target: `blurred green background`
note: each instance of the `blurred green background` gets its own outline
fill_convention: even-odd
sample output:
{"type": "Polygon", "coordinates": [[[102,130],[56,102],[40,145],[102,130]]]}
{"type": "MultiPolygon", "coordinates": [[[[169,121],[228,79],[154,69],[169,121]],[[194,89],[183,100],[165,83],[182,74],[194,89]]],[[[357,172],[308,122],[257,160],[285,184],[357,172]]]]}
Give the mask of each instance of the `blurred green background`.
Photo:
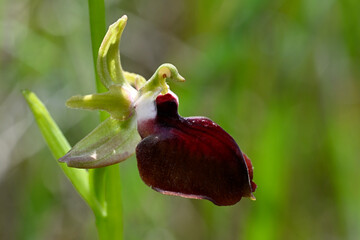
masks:
{"type": "MultiPolygon", "coordinates": [[[[187,82],[170,86],[180,99],[180,112],[183,116],[202,115],[210,117],[233,136],[241,148],[252,160],[254,167],[254,180],[258,185],[255,203],[246,198],[233,207],[218,207],[209,202],[161,195],[147,187],[140,179],[134,157],[121,164],[123,201],[125,228],[125,239],[165,240],[200,239],[360,239],[360,89],[360,0],[302,0],[284,1],[245,0],[237,1],[202,0],[196,1],[166,0],[106,0],[107,24],[111,24],[125,13],[129,18],[121,46],[123,68],[149,78],[158,66],[165,62],[174,63],[187,82]]],[[[36,92],[44,102],[70,142],[75,144],[98,124],[98,113],[66,109],[64,102],[72,95],[92,93],[95,89],[90,40],[87,0],[0,0],[0,150],[0,239],[97,239],[93,215],[65,177],[48,150],[19,91],[26,88],[36,92]]]]}

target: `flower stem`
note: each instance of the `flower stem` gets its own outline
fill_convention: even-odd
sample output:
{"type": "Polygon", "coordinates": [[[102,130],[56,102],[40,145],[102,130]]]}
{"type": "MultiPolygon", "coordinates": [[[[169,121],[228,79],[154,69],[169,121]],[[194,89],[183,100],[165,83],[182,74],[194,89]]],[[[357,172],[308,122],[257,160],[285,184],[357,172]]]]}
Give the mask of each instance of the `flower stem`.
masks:
{"type": "MultiPolygon", "coordinates": [[[[98,229],[99,240],[119,240],[123,239],[123,224],[122,213],[120,173],[118,164],[102,168],[89,170],[89,175],[90,189],[105,210],[105,214],[100,215],[95,213],[97,229],[98,229]]],[[[97,92],[101,93],[106,91],[106,89],[102,84],[98,76],[96,65],[99,47],[106,32],[105,11],[105,5],[104,0],[88,0],[92,49],[94,69],[96,82],[97,92]]],[[[104,112],[100,112],[100,120],[103,121],[108,117],[108,114],[104,112]]]]}
{"type": "Polygon", "coordinates": [[[98,54],[99,48],[104,37],[106,32],[105,11],[105,7],[104,0],[88,0],[89,12],[90,27],[91,37],[92,48],[93,62],[95,74],[97,92],[104,92],[107,90],[106,89],[102,84],[98,76],[96,65],[98,54]]]}

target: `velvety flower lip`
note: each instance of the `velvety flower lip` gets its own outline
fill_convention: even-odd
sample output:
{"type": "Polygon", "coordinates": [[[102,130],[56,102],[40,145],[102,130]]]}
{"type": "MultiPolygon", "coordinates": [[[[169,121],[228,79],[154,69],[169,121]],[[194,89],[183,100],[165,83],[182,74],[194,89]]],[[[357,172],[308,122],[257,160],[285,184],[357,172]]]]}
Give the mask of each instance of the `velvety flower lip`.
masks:
{"type": "MultiPolygon", "coordinates": [[[[207,199],[218,205],[232,205],[236,203],[243,197],[255,198],[252,193],[256,188],[256,184],[252,182],[253,174],[253,168],[250,160],[239,148],[234,139],[219,126],[208,118],[202,117],[196,117],[182,118],[177,112],[178,102],[174,95],[169,94],[159,95],[154,103],[156,111],[156,116],[138,122],[138,130],[142,140],[136,148],[136,154],[140,175],[144,182],[155,190],[164,194],[181,196],[186,198],[207,199]]],[[[143,114],[137,110],[137,115],[143,114]]]]}

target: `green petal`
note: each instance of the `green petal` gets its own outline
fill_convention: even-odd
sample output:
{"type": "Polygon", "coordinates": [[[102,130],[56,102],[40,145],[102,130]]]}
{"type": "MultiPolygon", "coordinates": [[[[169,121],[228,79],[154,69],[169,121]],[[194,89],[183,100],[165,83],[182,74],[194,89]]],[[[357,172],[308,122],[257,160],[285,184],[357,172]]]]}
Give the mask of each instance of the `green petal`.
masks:
{"type": "Polygon", "coordinates": [[[135,73],[132,73],[125,71],[123,72],[126,80],[131,86],[137,90],[138,90],[143,87],[146,82],[146,79],[140,75],[135,73]]]}
{"type": "Polygon", "coordinates": [[[137,131],[136,124],[136,118],[133,116],[124,122],[111,117],[104,121],[87,136],[75,145],[66,155],[59,159],[60,162],[66,162],[69,167],[84,168],[95,168],[102,167],[118,163],[125,160],[134,154],[136,146],[140,141],[141,139],[137,131]]]}

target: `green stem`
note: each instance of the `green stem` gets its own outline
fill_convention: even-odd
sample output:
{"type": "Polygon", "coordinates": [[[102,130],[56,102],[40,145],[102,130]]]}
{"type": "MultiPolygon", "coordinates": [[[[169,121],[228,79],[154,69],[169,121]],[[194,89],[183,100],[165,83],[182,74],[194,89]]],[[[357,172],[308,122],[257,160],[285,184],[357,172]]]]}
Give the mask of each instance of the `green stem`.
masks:
{"type": "Polygon", "coordinates": [[[105,188],[107,199],[107,203],[106,201],[108,211],[108,215],[107,217],[108,221],[108,225],[107,229],[111,229],[112,236],[116,237],[110,239],[123,239],[123,224],[122,213],[121,184],[120,177],[119,164],[115,164],[117,165],[112,165],[107,167],[106,182],[109,184],[106,184],[105,188]]]}
{"type": "Polygon", "coordinates": [[[105,92],[106,88],[102,85],[101,81],[100,81],[96,66],[98,56],[98,52],[102,41],[104,37],[106,32],[105,11],[105,7],[104,0],[88,0],[89,10],[90,29],[91,35],[93,62],[95,74],[97,92],[105,92]]]}
{"type": "MultiPolygon", "coordinates": [[[[108,166],[108,167],[96,169],[92,170],[93,178],[95,180],[100,180],[102,183],[94,183],[95,194],[100,202],[102,202],[103,206],[106,210],[106,215],[101,215],[95,214],[99,238],[101,240],[119,240],[123,239],[123,230],[121,198],[121,188],[120,177],[119,164],[108,166]]],[[[91,181],[89,185],[92,185],[91,181]]]]}
{"type": "MultiPolygon", "coordinates": [[[[121,190],[121,183],[119,165],[115,165],[102,168],[89,170],[89,177],[90,189],[105,210],[105,214],[98,214],[94,213],[96,218],[96,223],[100,240],[119,240],[123,239],[123,226],[122,213],[121,190]]],[[[106,32],[105,13],[105,5],[104,0],[88,0],[89,9],[90,25],[92,48],[94,69],[95,71],[97,92],[101,93],[106,91],[106,89],[102,84],[98,76],[97,70],[96,66],[99,48],[106,32]]],[[[105,120],[108,116],[108,114],[104,112],[100,112],[100,117],[101,121],[105,120]]]]}

